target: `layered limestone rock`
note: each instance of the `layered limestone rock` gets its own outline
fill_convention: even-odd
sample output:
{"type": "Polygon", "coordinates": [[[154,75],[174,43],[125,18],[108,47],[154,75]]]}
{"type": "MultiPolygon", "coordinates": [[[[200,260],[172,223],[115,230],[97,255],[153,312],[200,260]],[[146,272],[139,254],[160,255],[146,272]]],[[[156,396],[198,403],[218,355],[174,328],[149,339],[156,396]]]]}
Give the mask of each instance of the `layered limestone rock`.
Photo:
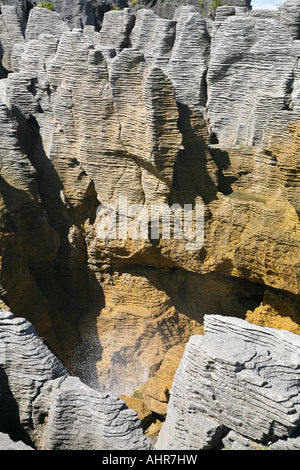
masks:
{"type": "Polygon", "coordinates": [[[124,48],[128,47],[130,40],[130,33],[134,25],[135,21],[135,15],[131,13],[126,9],[122,11],[113,11],[107,12],[105,16],[105,20],[100,31],[99,36],[99,41],[102,46],[110,46],[117,50],[115,52],[119,52],[124,48]]]}
{"type": "Polygon", "coordinates": [[[299,323],[299,234],[299,110],[300,98],[297,0],[285,2],[280,10],[270,13],[250,11],[248,4],[218,7],[213,23],[193,6],[178,7],[172,19],[156,16],[151,9],[110,11],[105,15],[100,32],[84,16],[89,3],[82,3],[82,21],[77,24],[77,13],[63,14],[63,1],[54,12],[39,8],[31,9],[23,34],[17,33],[16,11],[7,6],[0,25],[9,20],[14,26],[15,48],[8,50],[0,29],[0,41],[13,71],[0,81],[1,169],[1,299],[5,308],[29,319],[67,368],[101,391],[131,395],[139,386],[145,387],[145,399],[154,412],[164,415],[170,380],[162,384],[164,356],[170,351],[182,347],[192,335],[201,332],[204,314],[230,315],[268,326],[297,330],[299,323]],[[164,229],[151,233],[151,208],[163,208],[164,229]],[[188,214],[198,230],[173,236],[181,217],[188,214]],[[158,383],[156,396],[153,389],[154,374],[158,383]],[[190,212],[183,213],[184,204],[189,204],[190,212]]]}
{"type": "Polygon", "coordinates": [[[298,315],[299,315],[299,305],[297,297],[292,296],[288,298],[283,292],[279,293],[275,291],[266,289],[264,293],[264,298],[260,305],[252,311],[248,311],[246,315],[246,320],[251,323],[262,326],[267,326],[289,331],[296,334],[300,334],[298,315]]]}
{"type": "Polygon", "coordinates": [[[194,10],[200,12],[202,16],[211,21],[215,16],[218,5],[226,5],[229,3],[244,11],[251,10],[251,0],[233,0],[229,2],[225,0],[220,0],[217,2],[210,0],[180,0],[176,1],[170,0],[157,0],[155,3],[150,0],[140,0],[137,2],[131,0],[127,3],[129,7],[136,11],[140,8],[147,9],[151,9],[154,13],[160,17],[168,19],[173,18],[179,7],[186,6],[193,7],[194,10]]]}
{"type": "Polygon", "coordinates": [[[1,417],[0,432],[5,434],[7,443],[4,449],[14,448],[25,449],[29,447],[41,450],[143,450],[150,449],[150,445],[143,433],[136,413],[125,407],[123,402],[112,396],[102,394],[84,384],[76,377],[69,376],[62,365],[37,336],[32,325],[24,319],[15,317],[10,312],[0,310],[0,411],[1,417]],[[14,447],[8,440],[8,433],[16,443],[14,447]]]}
{"type": "Polygon", "coordinates": [[[264,141],[263,134],[271,115],[284,109],[286,95],[289,89],[297,56],[291,35],[283,26],[273,20],[250,17],[243,17],[234,15],[227,18],[219,27],[213,37],[208,77],[208,107],[210,112],[212,131],[216,134],[220,144],[223,148],[237,145],[250,146],[258,146],[264,141]],[[269,46],[271,45],[273,59],[271,60],[269,46]],[[231,104],[229,109],[227,104],[230,100],[231,104]]]}
{"type": "Polygon", "coordinates": [[[13,48],[15,44],[22,44],[24,41],[24,26],[19,15],[18,14],[17,9],[13,6],[8,6],[4,5],[6,6],[1,6],[0,25],[0,37],[1,49],[3,50],[2,61],[2,65],[5,71],[9,72],[13,71],[12,56],[13,48]]]}
{"type": "MultiPolygon", "coordinates": [[[[280,145],[285,141],[285,150],[289,146],[291,152],[297,140],[297,129],[299,118],[298,100],[295,91],[298,82],[298,46],[288,31],[277,20],[258,17],[229,16],[214,33],[211,50],[212,53],[208,73],[208,107],[211,127],[215,141],[211,148],[221,172],[219,188],[230,204],[227,208],[227,215],[223,212],[224,217],[237,220],[240,227],[244,224],[243,235],[238,248],[231,259],[232,266],[237,267],[239,272],[251,271],[257,279],[263,277],[265,283],[271,286],[298,294],[299,226],[298,214],[299,208],[299,200],[293,188],[297,184],[297,157],[291,165],[295,169],[292,177],[280,157],[280,145]],[[259,241],[261,226],[267,240],[264,251],[259,241]],[[273,267],[268,269],[269,250],[271,250],[273,267]],[[282,241],[275,246],[272,233],[282,241]],[[240,211],[243,204],[248,206],[247,212],[243,209],[243,216],[240,211]],[[280,270],[281,274],[279,284],[275,279],[280,270]],[[285,253],[288,253],[286,260],[286,273],[284,266],[285,253]],[[269,67],[277,53],[276,63],[269,67]],[[248,223],[244,218],[246,212],[249,216],[248,223]],[[254,256],[247,260],[251,250],[254,256]],[[270,48],[274,49],[269,57],[270,48]],[[273,66],[278,67],[276,74],[273,66]],[[295,265],[290,259],[297,260],[295,265]],[[284,223],[278,221],[285,219],[284,223]]],[[[284,160],[289,159],[288,152],[284,152],[284,160]]]]}
{"type": "Polygon", "coordinates": [[[252,325],[244,320],[221,316],[207,315],[205,319],[205,335],[192,337],[188,343],[174,379],[167,411],[167,418],[158,437],[156,449],[201,449],[220,448],[224,445],[230,448],[238,448],[234,443],[254,448],[266,445],[271,449],[274,442],[275,448],[285,448],[287,438],[297,445],[299,432],[300,406],[299,381],[299,336],[286,331],[252,325]]]}
{"type": "Polygon", "coordinates": [[[299,40],[300,38],[300,14],[299,9],[300,5],[299,0],[286,0],[278,9],[278,16],[281,22],[290,32],[294,38],[294,39],[299,40]]]}
{"type": "Polygon", "coordinates": [[[60,16],[57,12],[53,12],[44,8],[33,8],[30,12],[27,24],[25,33],[25,37],[26,41],[37,39],[42,34],[46,34],[54,36],[59,37],[66,31],[70,29],[66,23],[61,20],[60,16]]]}

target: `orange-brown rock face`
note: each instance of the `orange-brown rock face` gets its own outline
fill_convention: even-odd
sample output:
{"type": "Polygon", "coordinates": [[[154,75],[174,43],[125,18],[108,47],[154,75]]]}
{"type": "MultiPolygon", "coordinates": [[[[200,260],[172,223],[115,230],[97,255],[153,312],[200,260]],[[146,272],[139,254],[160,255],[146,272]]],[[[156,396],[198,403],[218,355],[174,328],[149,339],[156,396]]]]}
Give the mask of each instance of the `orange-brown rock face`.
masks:
{"type": "Polygon", "coordinates": [[[218,9],[214,25],[191,7],[179,8],[172,20],[159,18],[150,10],[108,12],[100,34],[89,27],[72,29],[55,13],[33,8],[22,41],[16,36],[14,49],[5,49],[3,67],[9,61],[12,72],[0,81],[1,199],[1,302],[16,314],[27,317],[72,373],[78,374],[89,384],[118,395],[131,395],[140,386],[148,410],[163,416],[178,358],[191,335],[202,333],[203,315],[216,314],[245,318],[250,322],[297,331],[300,323],[299,306],[300,229],[299,222],[299,164],[300,136],[299,46],[295,36],[284,24],[283,13],[260,16],[244,9],[225,7],[218,9]],[[153,209],[162,209],[162,223],[151,233],[153,209]]]}

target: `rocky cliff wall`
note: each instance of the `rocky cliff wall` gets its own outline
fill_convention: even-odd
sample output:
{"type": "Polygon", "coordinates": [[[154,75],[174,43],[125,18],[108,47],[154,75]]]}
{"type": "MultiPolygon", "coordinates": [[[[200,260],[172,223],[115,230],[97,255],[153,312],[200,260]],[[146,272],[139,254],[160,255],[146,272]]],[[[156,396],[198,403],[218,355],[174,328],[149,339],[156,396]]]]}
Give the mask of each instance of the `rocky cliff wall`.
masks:
{"type": "MultiPolygon", "coordinates": [[[[136,388],[159,376],[155,400],[149,386],[145,397],[153,411],[161,410],[160,396],[168,397],[169,389],[159,375],[169,351],[177,351],[174,358],[176,365],[179,351],[193,334],[203,332],[203,314],[227,315],[244,318],[253,323],[288,329],[299,334],[299,121],[299,0],[289,0],[276,12],[250,10],[244,6],[224,6],[217,9],[214,22],[192,6],[177,7],[173,19],[159,17],[150,9],[108,11],[99,32],[87,21],[75,25],[63,18],[60,11],[32,8],[25,22],[16,6],[2,4],[0,19],[0,40],[3,51],[0,86],[1,166],[1,268],[0,273],[2,306],[31,321],[39,334],[69,370],[97,388],[117,394],[132,394],[136,388]],[[138,226],[141,220],[136,214],[150,213],[153,205],[192,205],[191,217],[198,217],[197,208],[203,208],[205,244],[193,250],[187,249],[188,239],[169,237],[125,237],[99,236],[99,229],[106,218],[105,205],[115,207],[125,195],[130,211],[125,220],[121,211],[119,221],[131,228],[138,226]],[[7,30],[14,32],[7,41],[7,30]]],[[[149,220],[142,219],[147,229],[149,220]]]]}
{"type": "Polygon", "coordinates": [[[167,418],[160,432],[155,449],[194,450],[222,449],[243,450],[299,450],[299,336],[286,331],[252,325],[241,319],[208,314],[205,318],[205,335],[192,337],[188,343],[174,379],[167,411],[167,418]]]}

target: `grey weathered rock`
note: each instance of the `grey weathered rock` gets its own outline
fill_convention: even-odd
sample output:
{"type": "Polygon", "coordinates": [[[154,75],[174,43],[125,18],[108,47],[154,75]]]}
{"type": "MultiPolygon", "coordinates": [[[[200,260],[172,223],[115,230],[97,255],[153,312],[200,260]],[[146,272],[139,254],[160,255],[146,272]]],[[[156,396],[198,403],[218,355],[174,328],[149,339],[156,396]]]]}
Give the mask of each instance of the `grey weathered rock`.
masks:
{"type": "Polygon", "coordinates": [[[37,336],[31,324],[22,318],[16,318],[9,312],[1,309],[0,314],[1,360],[1,432],[17,432],[21,425],[29,434],[34,429],[30,429],[32,420],[32,405],[44,384],[58,377],[64,377],[67,375],[65,369],[55,356],[54,356],[37,336]]]}
{"type": "Polygon", "coordinates": [[[94,8],[97,9],[97,4],[91,0],[74,0],[70,2],[66,0],[53,0],[54,9],[61,17],[65,23],[67,23],[70,28],[78,27],[81,28],[87,25],[95,25],[96,21],[95,22],[94,8]]]}
{"type": "MultiPolygon", "coordinates": [[[[17,126],[17,122],[13,117],[11,113],[4,104],[0,103],[0,120],[2,132],[0,156],[1,164],[1,169],[2,176],[8,184],[13,184],[18,191],[25,190],[28,190],[32,195],[37,196],[36,189],[34,186],[34,179],[35,171],[30,163],[21,149],[18,141],[17,126]],[[12,170],[15,176],[13,183],[9,174],[12,170]]],[[[17,201],[13,201],[12,196],[9,202],[12,208],[17,201]]],[[[8,194],[3,190],[3,197],[9,199],[8,194]]],[[[21,198],[20,196],[16,207],[18,207],[18,204],[22,204],[21,198]]]]}
{"type": "Polygon", "coordinates": [[[2,6],[11,6],[15,7],[18,14],[22,22],[23,26],[25,26],[27,17],[27,4],[26,0],[1,0],[0,3],[0,7],[2,10],[2,6]]]}
{"type": "Polygon", "coordinates": [[[13,72],[12,59],[13,48],[15,44],[24,42],[24,27],[15,7],[13,6],[1,6],[0,25],[0,42],[3,52],[2,64],[6,71],[13,72]]]}
{"type": "Polygon", "coordinates": [[[23,451],[26,450],[33,450],[33,448],[25,444],[21,441],[16,441],[16,442],[9,437],[9,435],[4,433],[0,432],[0,450],[6,451],[19,450],[23,451]]]}
{"type": "MultiPolygon", "coordinates": [[[[58,13],[44,8],[34,8],[30,11],[25,33],[25,38],[13,41],[11,55],[11,68],[16,72],[22,70],[22,74],[26,71],[31,73],[33,79],[39,70],[42,75],[45,70],[47,60],[55,53],[60,38],[64,32],[71,31],[67,23],[63,21],[58,13]]],[[[43,79],[41,77],[39,81],[43,79]]]]}
{"type": "Polygon", "coordinates": [[[269,450],[298,450],[299,452],[300,448],[300,440],[299,436],[294,438],[289,438],[285,440],[280,440],[269,446],[268,447],[269,450]]]}
{"type": "Polygon", "coordinates": [[[39,435],[39,449],[62,450],[146,450],[152,448],[144,434],[136,413],[125,406],[123,402],[114,397],[96,391],[81,382],[78,378],[69,376],[62,379],[57,379],[46,383],[32,405],[32,416],[33,424],[39,435]]]}
{"type": "MultiPolygon", "coordinates": [[[[187,418],[185,409],[180,412],[169,401],[166,419],[155,443],[155,449],[160,450],[207,450],[217,448],[219,448],[224,431],[222,425],[213,419],[196,413],[191,411],[187,418]]],[[[183,388],[183,383],[180,387],[183,388]]],[[[183,405],[180,403],[179,407],[183,405]]]]}
{"type": "MultiPolygon", "coordinates": [[[[268,321],[284,320],[297,329],[299,304],[299,115],[300,105],[299,43],[277,12],[250,12],[242,0],[238,5],[218,8],[215,21],[203,17],[193,5],[179,7],[173,18],[156,16],[151,10],[108,12],[99,33],[87,19],[86,2],[61,2],[54,13],[35,8],[31,11],[24,41],[16,42],[11,57],[13,71],[0,83],[1,111],[1,219],[1,249],[0,292],[3,303],[19,314],[28,316],[67,365],[73,349],[93,336],[94,352],[88,363],[104,389],[118,393],[133,392],[162,361],[167,350],[184,342],[202,323],[204,313],[233,313],[245,317],[249,310],[273,311],[268,321]],[[205,205],[205,245],[203,249],[187,251],[185,240],[114,239],[104,240],[97,236],[101,217],[96,211],[100,204],[114,204],[125,194],[129,203],[148,208],[153,204],[205,205]],[[273,312],[274,302],[266,305],[267,292],[272,291],[276,298],[286,297],[281,313],[273,312]],[[62,21],[64,7],[69,10],[69,21],[62,21]]],[[[297,16],[285,19],[292,26],[297,23],[297,16]]],[[[79,357],[81,371],[87,363],[79,357]]],[[[207,445],[213,435],[201,439],[207,445]]],[[[127,221],[138,220],[131,213],[127,221]]],[[[257,321],[265,321],[266,315],[261,315],[257,321]]]]}
{"type": "Polygon", "coordinates": [[[168,19],[163,19],[154,14],[152,10],[145,9],[137,10],[135,24],[130,36],[130,41],[131,47],[139,49],[144,55],[146,61],[153,66],[161,67],[164,72],[170,58],[175,38],[176,22],[168,19]]]}
{"type": "Polygon", "coordinates": [[[127,9],[120,11],[110,11],[105,14],[103,24],[101,30],[99,34],[100,38],[100,45],[108,47],[113,46],[118,53],[124,48],[128,46],[130,41],[129,37],[135,21],[135,16],[127,9]]]}
{"type": "MultiPolygon", "coordinates": [[[[69,450],[120,450],[147,449],[151,447],[143,434],[136,412],[125,407],[124,403],[116,398],[102,394],[82,383],[78,378],[69,376],[60,362],[39,338],[31,324],[22,318],[16,318],[9,312],[0,309],[0,432],[18,436],[23,428],[22,440],[31,439],[37,449],[44,450],[64,449],[69,450]]],[[[6,438],[2,445],[0,433],[0,447],[22,448],[21,442],[13,446],[6,438]]]]}
{"type": "Polygon", "coordinates": [[[300,39],[300,0],[286,0],[278,9],[278,17],[280,21],[290,32],[295,40],[300,39]]]}
{"type": "Polygon", "coordinates": [[[36,7],[31,10],[29,16],[25,34],[25,37],[27,41],[34,39],[38,39],[41,34],[50,34],[55,36],[59,38],[63,33],[70,30],[67,24],[63,21],[61,19],[60,15],[56,12],[48,10],[44,8],[40,8],[36,7]]]}
{"type": "Polygon", "coordinates": [[[250,17],[230,16],[219,27],[213,37],[208,75],[208,107],[212,131],[216,133],[220,144],[226,146],[242,145],[247,146],[259,145],[263,142],[264,132],[271,115],[284,109],[286,96],[289,92],[293,71],[297,56],[292,38],[289,32],[275,20],[250,17]]]}
{"type": "MultiPolygon", "coordinates": [[[[183,6],[191,7],[198,12],[207,19],[215,18],[216,8],[211,0],[180,0],[176,1],[170,0],[157,0],[156,2],[152,2],[149,0],[142,0],[135,6],[131,1],[127,2],[134,12],[141,7],[145,9],[150,9],[158,16],[166,19],[170,19],[174,17],[177,13],[178,9],[183,6]]],[[[227,0],[220,0],[220,5],[226,5],[229,3],[234,6],[242,9],[246,11],[251,10],[251,0],[232,0],[231,2],[227,2],[227,0]]]]}
{"type": "MultiPolygon", "coordinates": [[[[65,0],[52,0],[51,2],[54,10],[67,25],[71,28],[78,27],[82,28],[86,25],[92,25],[99,24],[97,22],[99,14],[98,9],[98,3],[91,0],[75,0],[71,1],[65,0]]],[[[24,26],[27,23],[29,12],[42,2],[31,0],[1,0],[0,5],[15,5],[23,22],[24,26]]]]}
{"type": "Polygon", "coordinates": [[[207,448],[200,433],[195,432],[202,424],[204,418],[215,424],[216,433],[211,424],[210,432],[219,442],[212,444],[210,448],[221,446],[220,428],[216,424],[232,431],[244,437],[237,439],[232,434],[225,439],[223,444],[234,448],[251,447],[255,443],[265,445],[278,441],[277,445],[299,432],[300,408],[300,394],[299,381],[300,373],[299,336],[286,331],[260,327],[236,318],[208,315],[205,319],[205,336],[193,336],[188,343],[174,380],[167,412],[167,418],[159,435],[156,447],[160,449],[192,449],[207,448]]]}
{"type": "Polygon", "coordinates": [[[205,21],[201,13],[195,12],[191,9],[187,7],[180,7],[173,18],[177,21],[176,28],[176,37],[172,52],[167,68],[167,73],[173,82],[177,101],[193,110],[201,110],[206,104],[206,76],[209,60],[210,40],[205,21]]]}

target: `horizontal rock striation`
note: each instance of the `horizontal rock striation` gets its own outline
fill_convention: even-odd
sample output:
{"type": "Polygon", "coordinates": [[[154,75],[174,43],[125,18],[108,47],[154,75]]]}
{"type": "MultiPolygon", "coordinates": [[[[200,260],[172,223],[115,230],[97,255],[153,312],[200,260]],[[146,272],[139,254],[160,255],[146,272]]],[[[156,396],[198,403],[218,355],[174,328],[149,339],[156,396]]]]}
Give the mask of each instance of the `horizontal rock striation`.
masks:
{"type": "Polygon", "coordinates": [[[30,13],[26,27],[25,33],[25,37],[26,41],[37,39],[42,34],[49,34],[53,36],[59,37],[65,32],[69,31],[70,29],[66,23],[61,20],[60,16],[57,12],[53,12],[44,8],[33,8],[30,13]]]}
{"type": "MultiPolygon", "coordinates": [[[[127,3],[133,11],[137,11],[141,8],[151,10],[158,16],[166,19],[173,18],[180,7],[184,6],[188,6],[199,12],[210,22],[216,16],[216,4],[225,5],[229,3],[225,0],[219,0],[219,2],[214,2],[211,0],[201,0],[200,2],[196,0],[180,0],[176,1],[170,0],[167,1],[163,0],[158,0],[154,3],[149,0],[140,0],[137,4],[131,1],[127,3]]],[[[232,0],[230,4],[244,11],[251,10],[251,0],[232,0]]]]}
{"type": "Polygon", "coordinates": [[[231,433],[224,441],[226,445],[235,446],[235,442],[245,446],[265,445],[286,448],[286,441],[297,443],[295,436],[299,431],[300,417],[299,384],[299,336],[286,331],[259,327],[237,318],[208,315],[205,319],[205,336],[192,336],[189,341],[174,379],[167,411],[167,418],[159,435],[156,445],[158,449],[199,449],[222,448],[222,440],[230,429],[231,433]]]}
{"type": "Polygon", "coordinates": [[[27,445],[20,440],[16,442],[11,439],[8,434],[2,433],[0,433],[0,450],[10,451],[15,450],[23,451],[26,450],[34,450],[28,445],[27,445]]]}
{"type": "Polygon", "coordinates": [[[300,38],[300,14],[299,9],[300,5],[299,0],[288,0],[283,3],[278,9],[277,15],[281,23],[289,30],[292,35],[294,39],[299,40],[300,38]]]}
{"type": "Polygon", "coordinates": [[[135,412],[125,407],[123,402],[111,396],[104,395],[82,383],[78,378],[69,376],[60,362],[38,337],[32,325],[23,318],[15,318],[10,312],[0,310],[0,432],[10,436],[17,442],[14,447],[7,439],[6,450],[17,446],[21,450],[27,446],[40,450],[120,450],[149,449],[150,445],[141,430],[140,423],[135,412]]]}
{"type": "Polygon", "coordinates": [[[261,144],[264,130],[270,115],[284,109],[287,90],[293,74],[293,70],[296,63],[296,53],[291,35],[285,28],[275,21],[253,17],[229,16],[215,32],[211,52],[211,57],[208,76],[208,107],[210,111],[212,129],[218,137],[220,143],[225,146],[233,146],[237,145],[254,146],[261,144]],[[269,47],[270,43],[273,50],[273,54],[271,59],[269,47]],[[232,102],[229,109],[228,102],[232,102]]]}
{"type": "Polygon", "coordinates": [[[5,71],[9,72],[13,71],[12,56],[13,48],[15,44],[22,44],[24,41],[24,25],[15,7],[6,5],[1,7],[0,28],[0,38],[1,48],[3,52],[2,59],[2,65],[5,71]]]}

